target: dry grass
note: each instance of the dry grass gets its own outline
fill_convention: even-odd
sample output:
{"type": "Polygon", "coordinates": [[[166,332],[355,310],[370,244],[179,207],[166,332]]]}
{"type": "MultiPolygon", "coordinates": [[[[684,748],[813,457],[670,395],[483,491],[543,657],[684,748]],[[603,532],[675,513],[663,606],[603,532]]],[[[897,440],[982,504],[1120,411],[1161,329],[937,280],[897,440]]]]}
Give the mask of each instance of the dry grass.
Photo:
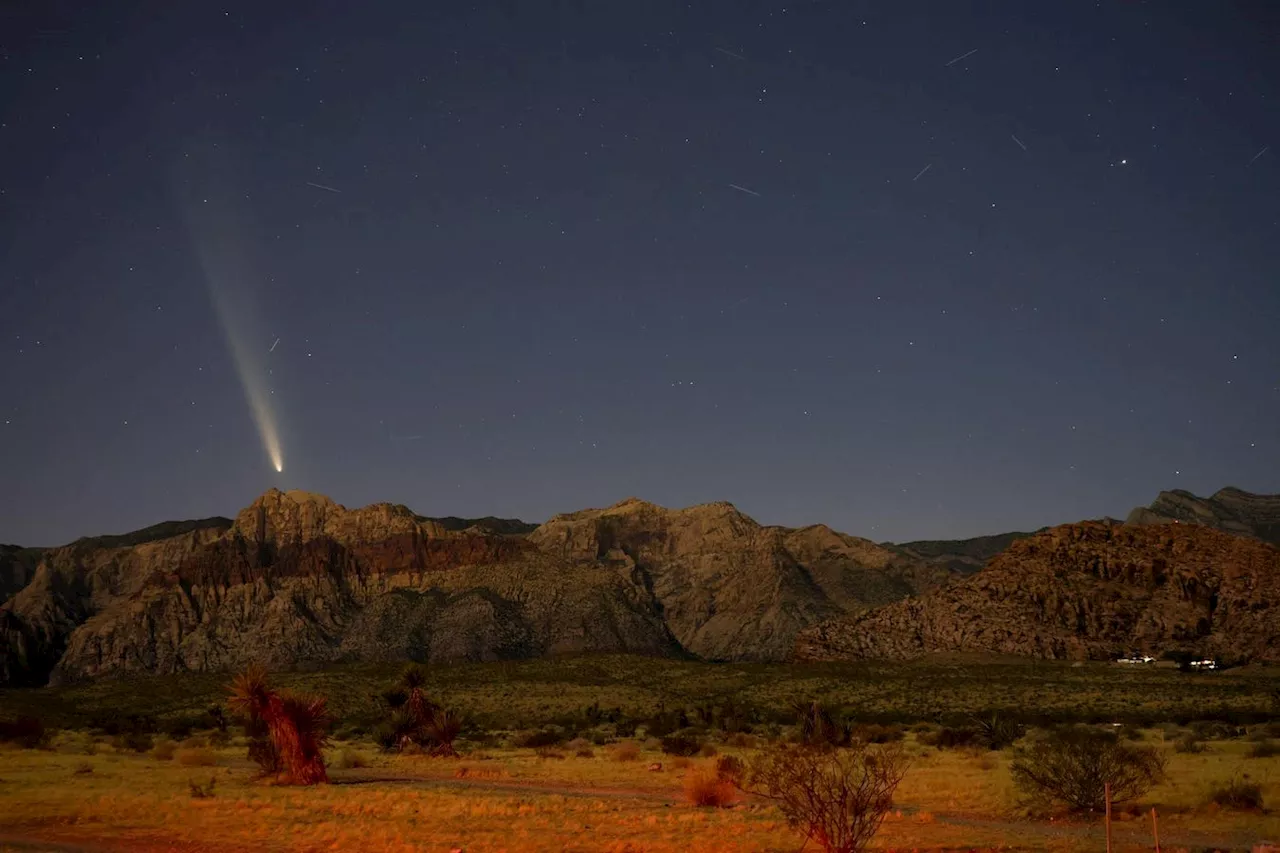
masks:
{"type": "Polygon", "coordinates": [[[622,762],[631,762],[636,761],[640,758],[641,752],[640,746],[633,742],[627,741],[616,744],[611,751],[611,756],[615,761],[622,762]]]}
{"type": "Polygon", "coordinates": [[[699,807],[723,808],[736,802],[739,794],[733,784],[719,775],[714,769],[706,767],[696,767],[686,774],[683,787],[685,799],[692,805],[699,807]]]}
{"type": "Polygon", "coordinates": [[[151,754],[153,758],[159,761],[170,761],[174,759],[178,744],[171,740],[164,740],[155,744],[152,750],[151,754]]]}
{"type": "MultiPolygon", "coordinates": [[[[93,774],[75,774],[84,754],[0,748],[0,832],[115,849],[295,853],[330,850],[408,853],[464,848],[468,853],[625,850],[664,853],[692,850],[732,853],[795,850],[800,843],[771,804],[746,797],[731,808],[698,808],[685,794],[702,763],[686,772],[648,773],[644,761],[587,759],[539,760],[531,749],[490,749],[490,759],[425,761],[411,756],[381,756],[372,768],[333,769],[333,784],[304,789],[254,781],[255,770],[241,747],[213,748],[219,766],[196,773],[176,762],[161,762],[130,751],[92,756],[93,774]],[[216,778],[214,797],[192,798],[191,781],[203,785],[216,778]]],[[[1017,819],[1006,754],[992,754],[989,767],[959,752],[922,749],[909,738],[907,745],[917,753],[899,790],[896,805],[873,844],[876,849],[1013,848],[1071,853],[1103,849],[1100,825],[1063,826],[1017,819]]],[[[1212,790],[1247,772],[1269,805],[1280,803],[1280,758],[1245,759],[1249,742],[1214,742],[1203,755],[1174,754],[1171,742],[1160,746],[1170,755],[1169,778],[1141,803],[1159,808],[1162,839],[1168,847],[1246,849],[1262,839],[1280,837],[1280,815],[1206,808],[1212,790]]],[[[1116,853],[1139,853],[1151,847],[1146,823],[1121,817],[1116,829],[1116,853]]],[[[725,754],[744,756],[746,752],[726,747],[725,754]]],[[[351,743],[350,749],[372,749],[371,745],[351,743]]]]}
{"type": "Polygon", "coordinates": [[[354,769],[367,768],[370,766],[370,762],[366,755],[356,750],[349,748],[344,748],[335,756],[330,759],[329,763],[332,768],[337,769],[354,769]]]}
{"type": "Polygon", "coordinates": [[[173,756],[177,763],[185,767],[210,766],[216,765],[218,756],[214,750],[208,747],[189,747],[177,749],[173,756]]]}

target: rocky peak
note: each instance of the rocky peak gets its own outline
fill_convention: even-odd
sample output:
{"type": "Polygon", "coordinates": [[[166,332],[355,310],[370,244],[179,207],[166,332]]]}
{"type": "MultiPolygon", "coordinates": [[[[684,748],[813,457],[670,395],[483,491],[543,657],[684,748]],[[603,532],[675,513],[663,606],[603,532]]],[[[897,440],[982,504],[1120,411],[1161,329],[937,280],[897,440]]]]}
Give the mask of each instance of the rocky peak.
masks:
{"type": "Polygon", "coordinates": [[[795,654],[804,659],[908,658],[931,653],[957,651],[1055,658],[1108,659],[1135,649],[1154,656],[1173,650],[1237,660],[1276,661],[1280,652],[1280,622],[1275,613],[1280,596],[1280,550],[1259,541],[1194,524],[1161,527],[1083,522],[1051,528],[1015,542],[970,578],[938,589],[925,596],[891,604],[854,619],[836,619],[800,633],[795,654]]]}
{"type": "Polygon", "coordinates": [[[1206,499],[1183,490],[1162,491],[1150,505],[1134,509],[1127,517],[1126,524],[1137,526],[1176,523],[1192,523],[1258,539],[1280,545],[1280,495],[1266,495],[1254,494],[1235,487],[1225,487],[1206,499]]]}
{"type": "Polygon", "coordinates": [[[406,507],[388,503],[373,504],[353,511],[325,496],[300,490],[284,492],[271,488],[238,514],[233,525],[233,532],[254,543],[278,546],[302,544],[325,536],[342,544],[385,539],[393,535],[419,533],[430,536],[440,536],[445,530],[434,522],[420,521],[406,507]]]}

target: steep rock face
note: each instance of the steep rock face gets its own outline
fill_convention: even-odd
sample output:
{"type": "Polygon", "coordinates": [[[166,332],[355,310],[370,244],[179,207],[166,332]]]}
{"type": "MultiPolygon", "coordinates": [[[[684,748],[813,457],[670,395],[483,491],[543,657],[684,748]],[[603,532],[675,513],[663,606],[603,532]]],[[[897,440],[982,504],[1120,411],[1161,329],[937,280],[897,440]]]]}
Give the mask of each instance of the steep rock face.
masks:
{"type": "Polygon", "coordinates": [[[672,511],[634,498],[613,506],[556,516],[528,536],[545,552],[580,564],[601,563],[628,571],[653,594],[673,635],[691,653],[711,660],[774,660],[786,657],[799,630],[817,621],[917,592],[941,581],[941,576],[875,544],[816,526],[797,530],[762,526],[727,503],[714,503],[672,511]]]}
{"type": "Polygon", "coordinates": [[[1174,649],[1230,659],[1280,661],[1280,550],[1264,543],[1200,526],[1126,526],[1103,522],[1085,522],[1053,528],[1013,543],[977,574],[920,598],[892,604],[854,619],[828,621],[803,632],[798,638],[794,656],[803,660],[846,659],[904,659],[938,651],[986,652],[1048,658],[1109,659],[1134,650],[1155,656],[1174,649]]]}
{"type": "Polygon", "coordinates": [[[1126,524],[1141,525],[1188,523],[1211,527],[1231,533],[1255,537],[1274,545],[1280,545],[1280,495],[1258,495],[1228,486],[1208,498],[1202,498],[1183,490],[1163,491],[1151,505],[1134,509],[1126,519],[1126,524]]]}
{"type": "Polygon", "coordinates": [[[472,527],[457,533],[390,503],[349,510],[319,495],[271,490],[241,512],[227,532],[166,564],[147,567],[139,584],[97,608],[69,632],[66,648],[51,673],[54,682],[128,673],[221,670],[256,662],[277,666],[356,660],[414,659],[431,661],[488,660],[587,651],[674,654],[679,652],[649,593],[618,568],[572,566],[550,559],[520,538],[487,534],[472,527]]]}
{"type": "Polygon", "coordinates": [[[0,544],[0,603],[7,601],[10,597],[28,584],[33,577],[43,551],[40,549],[0,544]]]}
{"type": "Polygon", "coordinates": [[[70,634],[89,617],[123,597],[134,595],[141,589],[147,577],[176,564],[225,532],[224,520],[218,520],[207,526],[191,526],[186,532],[156,541],[138,541],[130,546],[111,543],[101,548],[96,540],[82,540],[67,546],[44,551],[29,583],[0,607],[0,685],[42,684],[64,651],[70,634]]]}
{"type": "Polygon", "coordinates": [[[257,661],[278,667],[352,660],[416,659],[429,661],[490,660],[581,652],[624,652],[737,660],[782,660],[803,627],[927,591],[951,579],[951,573],[888,548],[817,525],[799,529],[762,526],[725,503],[672,511],[637,500],[558,517],[525,535],[523,522],[498,519],[428,519],[394,503],[348,509],[319,494],[270,490],[232,519],[170,522],[123,536],[90,538],[45,553],[30,582],[0,610],[0,684],[56,682],[130,673],[222,670],[257,661]]]}

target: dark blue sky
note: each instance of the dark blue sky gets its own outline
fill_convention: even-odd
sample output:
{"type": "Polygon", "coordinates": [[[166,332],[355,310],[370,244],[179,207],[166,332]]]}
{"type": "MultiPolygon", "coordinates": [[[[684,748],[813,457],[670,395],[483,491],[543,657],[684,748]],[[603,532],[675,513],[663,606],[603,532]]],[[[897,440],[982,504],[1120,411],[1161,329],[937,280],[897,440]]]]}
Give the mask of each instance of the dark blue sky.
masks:
{"type": "Polygon", "coordinates": [[[179,518],[233,513],[270,485],[320,491],[349,506],[390,499],[426,514],[496,514],[534,519],[635,495],[671,506],[727,499],[765,523],[824,523],[878,540],[974,535],[1124,512],[1166,488],[1280,490],[1280,15],[1266,3],[735,3],[485,3],[465,12],[443,3],[187,4],[9,4],[0,27],[0,540],[42,545],[179,518]],[[274,472],[245,396],[245,382],[262,388],[283,449],[284,473],[274,472]],[[210,297],[235,291],[225,329],[210,297]],[[227,342],[237,334],[248,350],[239,373],[227,342]]]}

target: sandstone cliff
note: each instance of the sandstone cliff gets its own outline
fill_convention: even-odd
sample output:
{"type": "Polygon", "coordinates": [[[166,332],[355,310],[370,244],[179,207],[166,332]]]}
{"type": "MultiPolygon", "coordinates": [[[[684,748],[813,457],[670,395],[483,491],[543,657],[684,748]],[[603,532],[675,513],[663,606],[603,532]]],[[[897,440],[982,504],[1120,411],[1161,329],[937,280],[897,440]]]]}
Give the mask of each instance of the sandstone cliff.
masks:
{"type": "Polygon", "coordinates": [[[801,660],[856,659],[904,659],[937,652],[982,652],[1064,659],[1110,659],[1135,650],[1155,656],[1172,649],[1235,660],[1280,661],[1280,549],[1255,540],[1200,526],[1126,526],[1105,522],[1086,522],[1053,528],[1013,543],[975,575],[925,596],[889,605],[857,618],[833,620],[801,632],[794,655],[801,660]]]}
{"type": "Polygon", "coordinates": [[[534,531],[528,538],[546,552],[577,563],[616,566],[651,590],[673,635],[687,651],[710,660],[778,660],[788,655],[797,632],[805,626],[839,614],[858,611],[937,586],[951,576],[873,543],[839,533],[820,525],[799,529],[762,526],[727,503],[713,503],[674,511],[632,498],[613,506],[557,516],[534,531]]]}
{"type": "Polygon", "coordinates": [[[486,660],[589,651],[677,654],[679,648],[666,629],[648,592],[621,571],[561,565],[519,538],[491,534],[473,527],[456,532],[390,503],[349,510],[321,495],[271,490],[238,514],[230,530],[203,546],[174,560],[151,563],[141,587],[100,607],[72,631],[51,676],[54,682],[119,673],[228,669],[256,661],[279,667],[360,659],[486,660]]]}
{"type": "Polygon", "coordinates": [[[1207,499],[1182,490],[1164,491],[1148,506],[1134,509],[1126,519],[1126,524],[1137,525],[1188,523],[1212,527],[1235,534],[1250,536],[1280,546],[1280,495],[1260,495],[1230,487],[1220,490],[1207,499]]]}
{"type": "Polygon", "coordinates": [[[0,684],[38,683],[126,673],[226,669],[257,660],[276,667],[350,660],[414,659],[432,661],[487,660],[582,652],[625,652],[738,660],[779,660],[790,653],[797,631],[824,619],[855,612],[929,590],[951,579],[948,571],[821,525],[798,529],[762,526],[725,503],[672,511],[636,500],[555,518],[534,530],[514,519],[427,519],[391,503],[350,510],[321,495],[270,490],[231,520],[168,523],[121,537],[89,538],[45,553],[28,585],[0,609],[0,684]]]}
{"type": "Polygon", "coordinates": [[[34,576],[35,569],[43,552],[40,548],[25,548],[14,545],[0,545],[0,603],[5,602],[8,598],[28,584],[34,576]]]}

